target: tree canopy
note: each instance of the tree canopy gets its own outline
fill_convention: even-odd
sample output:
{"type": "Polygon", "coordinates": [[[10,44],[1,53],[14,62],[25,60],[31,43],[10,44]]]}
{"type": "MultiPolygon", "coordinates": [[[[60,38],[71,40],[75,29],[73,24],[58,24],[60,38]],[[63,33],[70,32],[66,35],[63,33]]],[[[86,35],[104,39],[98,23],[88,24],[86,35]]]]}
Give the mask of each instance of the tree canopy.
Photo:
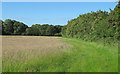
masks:
{"type": "Polygon", "coordinates": [[[54,25],[44,24],[43,25],[37,24],[33,25],[30,27],[29,27],[23,23],[15,20],[7,19],[3,22],[4,21],[0,20],[2,25],[2,34],[5,35],[26,35],[41,36],[56,36],[54,35],[59,36],[61,36],[61,30],[63,26],[58,25],[52,26],[54,25]]]}
{"type": "Polygon", "coordinates": [[[64,27],[62,31],[62,36],[67,37],[73,38],[77,38],[82,39],[88,41],[98,41],[102,40],[106,43],[110,43],[111,42],[113,43],[117,41],[119,37],[120,33],[120,1],[117,6],[113,9],[115,10],[111,10],[110,8],[110,13],[106,12],[107,11],[102,11],[100,10],[96,12],[86,13],[88,14],[78,15],[80,16],[76,18],[69,21],[68,20],[68,24],[65,26],[64,27]]]}

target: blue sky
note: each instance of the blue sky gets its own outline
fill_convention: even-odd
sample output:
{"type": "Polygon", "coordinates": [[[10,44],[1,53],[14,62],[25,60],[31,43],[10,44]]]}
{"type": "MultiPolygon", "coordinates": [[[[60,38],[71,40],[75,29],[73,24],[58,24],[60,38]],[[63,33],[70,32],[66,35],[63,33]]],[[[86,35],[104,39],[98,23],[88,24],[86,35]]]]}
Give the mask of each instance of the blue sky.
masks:
{"type": "Polygon", "coordinates": [[[73,19],[77,17],[82,14],[88,13],[92,11],[96,11],[100,9],[104,11],[108,11],[109,13],[109,8],[114,9],[114,8],[117,4],[118,3],[110,2],[2,2],[2,20],[8,19],[12,19],[15,20],[20,21],[28,25],[29,26],[30,26],[34,24],[45,24],[62,25],[66,25],[68,21],[69,20],[73,19]]]}
{"type": "Polygon", "coordinates": [[[3,2],[114,2],[118,0],[116,0],[0,0],[3,2]]]}

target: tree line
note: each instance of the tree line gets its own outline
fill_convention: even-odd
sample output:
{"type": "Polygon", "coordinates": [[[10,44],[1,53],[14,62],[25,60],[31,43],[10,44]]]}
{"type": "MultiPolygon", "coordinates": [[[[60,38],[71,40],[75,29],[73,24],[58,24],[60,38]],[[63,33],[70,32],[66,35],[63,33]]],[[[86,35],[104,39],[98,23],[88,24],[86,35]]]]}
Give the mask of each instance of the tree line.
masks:
{"type": "Polygon", "coordinates": [[[86,13],[88,14],[78,15],[80,16],[76,18],[69,21],[68,20],[68,24],[63,26],[58,25],[52,26],[54,25],[44,24],[43,25],[37,24],[33,25],[30,27],[29,27],[26,25],[24,23],[9,19],[8,19],[4,21],[0,20],[2,24],[2,34],[5,35],[25,35],[42,36],[60,36],[62,35],[63,37],[76,38],[81,39],[87,41],[104,41],[104,43],[117,43],[120,38],[120,2],[119,2],[116,7],[112,11],[110,8],[110,13],[106,12],[107,11],[102,11],[100,10],[96,12],[86,13]]]}
{"type": "Polygon", "coordinates": [[[62,36],[72,38],[76,38],[81,39],[87,41],[104,41],[104,43],[118,43],[118,40],[120,40],[119,37],[120,39],[120,1],[115,8],[113,9],[115,10],[111,10],[110,8],[110,13],[106,12],[107,11],[102,11],[100,10],[96,12],[86,13],[88,14],[78,15],[80,16],[76,18],[69,21],[68,20],[68,24],[64,26],[64,28],[62,30],[62,36]]]}
{"type": "Polygon", "coordinates": [[[40,36],[61,36],[61,30],[63,26],[58,25],[52,26],[54,25],[44,24],[43,25],[37,24],[33,25],[30,27],[29,27],[25,24],[21,22],[15,20],[7,19],[4,21],[0,20],[2,25],[2,35],[25,35],[40,36]]]}

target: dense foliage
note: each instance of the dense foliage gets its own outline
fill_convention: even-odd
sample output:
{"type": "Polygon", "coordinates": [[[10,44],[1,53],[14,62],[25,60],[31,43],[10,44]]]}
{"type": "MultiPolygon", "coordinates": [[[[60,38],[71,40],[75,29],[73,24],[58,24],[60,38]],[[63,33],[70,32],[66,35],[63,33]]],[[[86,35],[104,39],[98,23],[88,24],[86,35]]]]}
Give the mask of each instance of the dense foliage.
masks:
{"type": "Polygon", "coordinates": [[[55,26],[46,24],[41,25],[37,24],[33,25],[30,27],[26,29],[25,34],[25,35],[29,35],[42,36],[56,36],[54,35],[58,36],[61,36],[61,34],[60,34],[62,26],[58,25],[55,26]]]}
{"type": "Polygon", "coordinates": [[[64,27],[62,31],[62,35],[65,37],[75,38],[79,38],[87,41],[104,41],[106,43],[116,43],[117,39],[118,40],[120,33],[119,35],[120,31],[120,17],[119,19],[120,13],[120,3],[118,3],[118,5],[113,9],[115,10],[111,10],[110,8],[110,13],[106,12],[107,11],[102,11],[100,10],[96,12],[93,12],[81,15],[78,17],[67,22],[69,23],[65,26],[64,27]]]}
{"type": "Polygon", "coordinates": [[[16,20],[7,19],[3,22],[1,19],[2,29],[2,34],[5,35],[21,35],[23,33],[25,33],[23,32],[27,29],[25,28],[28,28],[28,26],[21,22],[15,21],[16,20]]]}
{"type": "Polygon", "coordinates": [[[30,27],[29,27],[26,25],[24,23],[9,19],[7,19],[3,22],[1,19],[0,21],[2,25],[2,34],[5,35],[27,35],[42,36],[56,36],[54,35],[59,36],[61,36],[61,32],[60,34],[62,27],[63,26],[58,25],[52,26],[54,25],[42,24],[44,25],[37,24],[33,25],[30,27]]]}

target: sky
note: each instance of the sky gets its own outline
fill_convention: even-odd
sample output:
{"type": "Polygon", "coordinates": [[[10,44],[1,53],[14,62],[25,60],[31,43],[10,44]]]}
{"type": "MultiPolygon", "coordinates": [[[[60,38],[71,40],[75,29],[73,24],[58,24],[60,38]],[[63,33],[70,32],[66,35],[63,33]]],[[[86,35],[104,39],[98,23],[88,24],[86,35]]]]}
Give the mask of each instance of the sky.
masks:
{"type": "Polygon", "coordinates": [[[69,20],[73,19],[77,17],[82,14],[89,13],[92,11],[96,12],[96,11],[100,10],[100,9],[104,11],[108,11],[109,13],[109,8],[111,8],[113,10],[117,4],[118,3],[112,2],[2,2],[2,20],[4,21],[6,19],[10,19],[19,21],[24,23],[30,27],[31,25],[36,24],[45,24],[62,25],[66,25],[68,21],[69,20]]]}
{"type": "Polygon", "coordinates": [[[0,0],[3,2],[114,2],[118,0],[116,0],[0,0]]]}

